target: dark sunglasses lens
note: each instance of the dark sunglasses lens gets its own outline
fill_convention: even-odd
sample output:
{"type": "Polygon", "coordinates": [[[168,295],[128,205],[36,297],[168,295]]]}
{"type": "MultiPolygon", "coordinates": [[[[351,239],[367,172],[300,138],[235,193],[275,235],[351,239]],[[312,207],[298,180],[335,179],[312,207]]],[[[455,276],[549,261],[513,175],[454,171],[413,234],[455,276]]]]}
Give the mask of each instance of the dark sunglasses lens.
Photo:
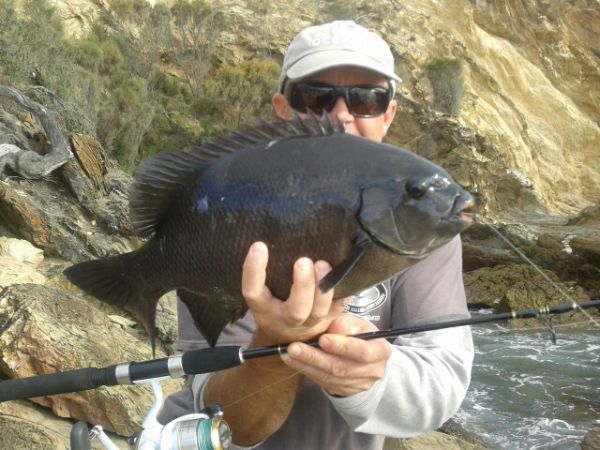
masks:
{"type": "Polygon", "coordinates": [[[349,90],[348,100],[350,104],[348,105],[349,109],[354,115],[367,117],[370,116],[376,116],[384,113],[387,109],[389,105],[389,95],[387,89],[383,88],[378,88],[354,87],[349,90]]]}
{"type": "Polygon", "coordinates": [[[325,110],[330,111],[335,102],[335,94],[334,89],[327,87],[321,87],[302,84],[291,86],[290,103],[291,107],[297,111],[304,113],[310,110],[320,115],[325,110]]]}
{"type": "Polygon", "coordinates": [[[309,109],[319,115],[325,111],[330,112],[334,106],[339,96],[344,96],[349,110],[353,115],[361,117],[371,117],[383,114],[387,109],[389,104],[390,98],[388,89],[377,86],[358,86],[347,88],[328,86],[318,86],[302,83],[291,86],[288,98],[291,107],[295,110],[305,114],[309,109]]]}

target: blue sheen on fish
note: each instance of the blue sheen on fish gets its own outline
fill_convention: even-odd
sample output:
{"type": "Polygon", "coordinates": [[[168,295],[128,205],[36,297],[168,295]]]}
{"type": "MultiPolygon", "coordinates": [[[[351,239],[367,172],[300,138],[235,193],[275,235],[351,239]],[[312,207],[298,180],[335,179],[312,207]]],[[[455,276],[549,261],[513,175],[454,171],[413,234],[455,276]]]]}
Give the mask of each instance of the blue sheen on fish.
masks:
{"type": "Polygon", "coordinates": [[[242,317],[248,309],[239,289],[243,262],[251,243],[262,240],[270,248],[266,284],[276,298],[287,299],[291,288],[293,263],[301,256],[328,261],[334,269],[319,283],[322,291],[333,289],[335,299],[350,296],[401,272],[453,238],[471,223],[472,196],[453,181],[444,169],[409,151],[344,133],[342,124],[327,117],[310,116],[262,124],[204,145],[189,152],[162,153],[143,161],[136,174],[130,195],[131,220],[138,235],[149,239],[142,247],[132,252],[73,265],[64,272],[72,282],[88,293],[106,302],[124,307],[147,329],[154,347],[156,305],[160,296],[174,289],[189,309],[197,327],[211,345],[215,345],[224,326],[242,317]]]}

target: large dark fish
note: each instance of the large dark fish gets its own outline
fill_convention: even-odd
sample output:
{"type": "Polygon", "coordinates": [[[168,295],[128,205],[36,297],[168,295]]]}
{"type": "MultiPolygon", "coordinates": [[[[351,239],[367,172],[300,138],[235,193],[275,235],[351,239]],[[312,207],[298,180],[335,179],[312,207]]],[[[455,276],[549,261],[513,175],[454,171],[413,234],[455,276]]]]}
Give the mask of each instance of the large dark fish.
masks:
{"type": "Polygon", "coordinates": [[[325,116],[263,124],[203,146],[188,153],[162,153],[143,161],[136,174],[130,197],[131,218],[136,231],[141,237],[152,237],[140,249],[126,254],[76,264],[65,271],[68,278],[85,291],[106,302],[122,306],[144,325],[154,344],[156,303],[160,296],[174,289],[189,309],[199,329],[211,345],[215,344],[224,325],[242,317],[247,310],[240,288],[242,265],[250,245],[257,240],[264,241],[270,249],[266,283],[275,297],[286,299],[290,291],[293,262],[302,256],[328,261],[334,269],[319,283],[322,291],[335,288],[335,298],[349,296],[391,277],[424,257],[468,226],[473,219],[466,210],[472,206],[472,197],[454,182],[442,168],[408,151],[344,133],[341,125],[325,116]]]}

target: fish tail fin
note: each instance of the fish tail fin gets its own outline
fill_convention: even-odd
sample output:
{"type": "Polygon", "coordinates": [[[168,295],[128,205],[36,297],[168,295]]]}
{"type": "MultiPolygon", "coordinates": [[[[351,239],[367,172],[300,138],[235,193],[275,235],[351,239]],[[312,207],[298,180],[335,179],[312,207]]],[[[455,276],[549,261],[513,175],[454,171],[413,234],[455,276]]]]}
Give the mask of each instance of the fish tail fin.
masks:
{"type": "Polygon", "coordinates": [[[106,303],[118,306],[129,312],[145,329],[149,335],[153,356],[155,353],[155,340],[157,336],[157,331],[155,326],[156,306],[160,297],[163,293],[158,291],[145,282],[139,271],[134,269],[135,251],[131,253],[78,263],[64,270],[64,274],[70,281],[85,292],[106,303]]]}

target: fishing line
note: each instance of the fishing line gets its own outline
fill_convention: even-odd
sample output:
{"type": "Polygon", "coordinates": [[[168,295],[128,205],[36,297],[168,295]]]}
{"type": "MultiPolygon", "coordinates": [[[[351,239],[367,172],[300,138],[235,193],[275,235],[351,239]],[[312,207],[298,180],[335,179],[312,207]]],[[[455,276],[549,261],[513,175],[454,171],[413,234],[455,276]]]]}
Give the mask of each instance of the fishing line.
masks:
{"type": "Polygon", "coordinates": [[[291,374],[279,380],[273,382],[253,392],[249,393],[234,401],[228,404],[223,406],[223,410],[237,404],[274,386],[289,380],[302,373],[304,370],[300,369],[295,371],[291,374]]]}
{"type": "MultiPolygon", "coordinates": [[[[184,375],[203,374],[215,372],[238,366],[250,359],[273,356],[287,352],[288,344],[274,346],[244,349],[240,346],[224,346],[191,350],[184,353],[147,361],[122,363],[101,368],[91,367],[49,374],[0,381],[0,402],[81,391],[120,384],[131,384],[155,378],[168,377],[175,378],[184,375]]],[[[546,319],[546,325],[554,342],[555,336],[554,329],[549,322],[549,317],[580,309],[589,319],[588,323],[600,326],[597,321],[585,312],[585,308],[600,308],[600,300],[587,301],[578,304],[562,289],[496,229],[489,225],[500,238],[505,241],[546,280],[571,303],[493,314],[441,322],[429,323],[408,327],[375,331],[348,336],[363,340],[396,338],[405,335],[450,328],[516,319],[539,318],[546,319]]],[[[299,370],[230,403],[228,407],[245,400],[259,392],[298,375],[303,370],[299,370]]],[[[304,342],[311,347],[318,347],[318,341],[304,342]]]]}
{"type": "Polygon", "coordinates": [[[487,223],[486,225],[491,229],[505,242],[521,257],[528,263],[547,281],[562,295],[572,303],[574,307],[583,313],[589,320],[599,328],[600,328],[600,323],[593,318],[585,309],[581,308],[577,302],[563,289],[556,283],[545,273],[540,268],[509,240],[504,236],[491,224],[487,223]]]}
{"type": "MultiPolygon", "coordinates": [[[[519,332],[538,332],[547,330],[547,327],[532,327],[506,328],[496,323],[496,328],[492,329],[488,328],[489,334],[509,334],[519,332]]],[[[554,325],[554,328],[559,329],[573,328],[581,326],[582,327],[586,325],[592,325],[588,319],[584,321],[572,322],[554,325]]]]}
{"type": "MultiPolygon", "coordinates": [[[[515,329],[493,330],[498,333],[509,333],[523,331],[535,331],[550,330],[552,337],[552,341],[555,342],[554,328],[558,328],[573,327],[577,325],[591,323],[600,328],[600,324],[563,289],[556,283],[545,273],[529,258],[507,238],[500,233],[492,224],[487,223],[486,225],[490,228],[505,242],[523,259],[531,266],[555,289],[568,300],[570,301],[574,308],[581,312],[587,317],[588,321],[556,325],[553,325],[548,322],[544,327],[538,327],[522,329],[515,329]]],[[[280,383],[288,380],[303,372],[302,370],[298,370],[291,375],[265,386],[257,391],[247,394],[226,406],[229,407],[241,402],[280,383]]]]}
{"type": "MultiPolygon", "coordinates": [[[[0,402],[89,390],[104,386],[110,386],[122,384],[134,384],[152,379],[166,377],[177,378],[185,374],[190,375],[211,373],[238,366],[251,359],[280,355],[287,352],[288,344],[244,349],[240,346],[233,345],[203,348],[152,360],[136,362],[126,362],[101,368],[91,367],[49,374],[0,381],[0,402]]],[[[536,318],[565,313],[577,309],[571,302],[538,309],[529,309],[493,314],[488,316],[472,317],[441,322],[429,323],[402,328],[375,331],[353,335],[349,337],[365,340],[396,337],[429,331],[515,319],[536,318]]],[[[579,308],[600,308],[600,299],[579,304],[579,308]]],[[[318,347],[318,340],[304,343],[312,347],[318,347]]]]}

